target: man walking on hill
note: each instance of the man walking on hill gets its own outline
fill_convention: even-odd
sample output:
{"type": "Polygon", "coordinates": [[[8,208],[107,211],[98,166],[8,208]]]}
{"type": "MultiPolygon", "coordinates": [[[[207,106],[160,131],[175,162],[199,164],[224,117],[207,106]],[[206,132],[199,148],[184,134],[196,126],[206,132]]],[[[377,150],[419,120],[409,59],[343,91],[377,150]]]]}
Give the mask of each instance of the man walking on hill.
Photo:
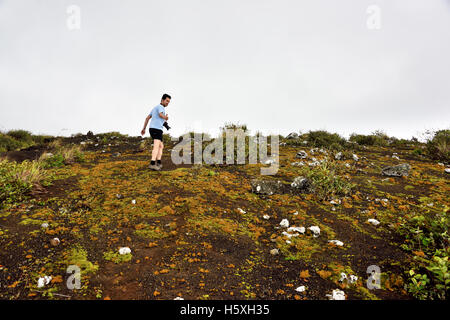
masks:
{"type": "Polygon", "coordinates": [[[150,113],[145,120],[144,127],[140,133],[144,136],[148,121],[151,119],[149,128],[149,132],[153,140],[153,147],[151,159],[151,163],[149,166],[150,169],[158,171],[162,170],[162,165],[161,161],[163,149],[163,128],[164,122],[168,120],[168,116],[165,112],[165,108],[167,107],[171,100],[171,96],[167,94],[164,94],[161,99],[161,103],[153,108],[150,113]]]}

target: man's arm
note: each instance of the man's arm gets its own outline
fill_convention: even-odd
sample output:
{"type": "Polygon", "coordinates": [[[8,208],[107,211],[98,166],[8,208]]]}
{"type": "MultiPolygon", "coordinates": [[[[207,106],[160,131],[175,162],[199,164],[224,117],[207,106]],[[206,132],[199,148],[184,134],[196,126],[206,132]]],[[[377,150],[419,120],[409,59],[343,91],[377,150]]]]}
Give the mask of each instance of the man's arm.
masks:
{"type": "Polygon", "coordinates": [[[151,115],[148,115],[145,120],[144,126],[141,132],[141,135],[144,135],[145,133],[146,128],[149,120],[151,119],[151,115]]]}
{"type": "Polygon", "coordinates": [[[164,115],[163,112],[160,112],[159,115],[160,117],[167,121],[168,120],[168,116],[164,115]]]}

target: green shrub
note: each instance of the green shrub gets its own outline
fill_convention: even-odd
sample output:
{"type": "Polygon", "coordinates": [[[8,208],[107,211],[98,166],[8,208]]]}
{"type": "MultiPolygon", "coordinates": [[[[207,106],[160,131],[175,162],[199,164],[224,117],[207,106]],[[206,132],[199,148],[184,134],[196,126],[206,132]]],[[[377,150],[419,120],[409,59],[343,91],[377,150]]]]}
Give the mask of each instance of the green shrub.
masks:
{"type": "Polygon", "coordinates": [[[311,183],[312,188],[314,192],[320,199],[327,200],[332,199],[336,196],[346,196],[350,194],[355,185],[351,183],[341,175],[344,169],[341,165],[334,161],[326,161],[314,167],[304,166],[301,170],[301,174],[307,178],[311,183]]]}
{"type": "Polygon", "coordinates": [[[41,183],[47,176],[44,170],[42,170],[41,164],[37,161],[31,161],[26,160],[20,163],[16,163],[15,161],[1,160],[0,163],[0,203],[6,202],[9,203],[22,200],[27,193],[34,187],[39,187],[41,183]]]}
{"type": "Polygon", "coordinates": [[[427,153],[430,158],[436,160],[440,160],[448,162],[450,161],[450,130],[439,130],[434,133],[432,138],[427,140],[427,153]]]}
{"type": "Polygon", "coordinates": [[[321,147],[330,149],[332,146],[336,151],[337,145],[343,147],[347,147],[347,140],[336,133],[330,133],[326,131],[320,130],[318,131],[308,131],[307,137],[308,145],[315,147],[321,147]]]}
{"type": "Polygon", "coordinates": [[[408,218],[403,218],[400,229],[400,233],[404,235],[408,242],[403,248],[412,251],[424,253],[416,256],[414,265],[409,272],[410,280],[408,284],[408,289],[416,298],[423,299],[444,299],[448,296],[448,292],[450,281],[448,270],[449,266],[448,258],[449,250],[448,246],[449,240],[448,230],[449,228],[449,214],[447,208],[442,212],[434,212],[428,209],[426,212],[420,213],[408,218]]]}
{"type": "Polygon", "coordinates": [[[4,152],[11,151],[18,149],[21,147],[22,147],[22,143],[19,141],[7,135],[0,133],[0,152],[4,152]]]}
{"type": "Polygon", "coordinates": [[[390,138],[383,132],[379,130],[378,130],[369,135],[365,135],[353,133],[350,136],[349,140],[358,143],[359,145],[374,146],[372,145],[379,146],[384,146],[388,145],[388,142],[390,138]]]}
{"type": "Polygon", "coordinates": [[[57,154],[50,157],[43,160],[42,159],[43,167],[47,169],[50,168],[60,167],[64,166],[64,159],[63,155],[59,154],[57,154]]]}
{"type": "Polygon", "coordinates": [[[17,141],[21,141],[29,144],[33,142],[32,135],[29,131],[23,130],[11,130],[7,132],[7,135],[17,140],[17,141]]]}

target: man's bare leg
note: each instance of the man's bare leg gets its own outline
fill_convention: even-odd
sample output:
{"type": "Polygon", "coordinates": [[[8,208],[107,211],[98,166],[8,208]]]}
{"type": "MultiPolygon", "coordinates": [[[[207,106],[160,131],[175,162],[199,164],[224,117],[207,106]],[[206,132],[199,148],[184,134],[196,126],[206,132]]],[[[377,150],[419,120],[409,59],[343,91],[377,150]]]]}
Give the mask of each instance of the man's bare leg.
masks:
{"type": "Polygon", "coordinates": [[[161,141],[157,139],[154,139],[153,143],[153,147],[151,159],[152,161],[156,161],[160,148],[160,145],[161,141]]]}
{"type": "Polygon", "coordinates": [[[162,141],[160,141],[158,152],[156,158],[157,160],[161,160],[163,151],[163,148],[164,146],[162,141]]]}

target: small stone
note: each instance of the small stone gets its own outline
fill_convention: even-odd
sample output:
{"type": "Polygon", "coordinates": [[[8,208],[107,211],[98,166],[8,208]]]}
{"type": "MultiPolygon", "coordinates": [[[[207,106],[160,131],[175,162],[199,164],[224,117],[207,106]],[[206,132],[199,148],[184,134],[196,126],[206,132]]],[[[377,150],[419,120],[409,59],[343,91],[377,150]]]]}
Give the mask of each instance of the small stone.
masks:
{"type": "Polygon", "coordinates": [[[270,254],[273,255],[278,255],[279,254],[279,250],[277,249],[272,249],[271,251],[270,249],[270,254]]]}
{"type": "Polygon", "coordinates": [[[54,246],[56,246],[60,244],[60,240],[58,238],[54,238],[50,240],[50,244],[54,246]]]}
{"type": "Polygon", "coordinates": [[[328,296],[330,300],[346,300],[345,294],[344,291],[338,289],[334,289],[331,295],[326,295],[328,296]]]}
{"type": "Polygon", "coordinates": [[[267,220],[271,218],[270,217],[269,215],[265,215],[264,214],[263,219],[267,220]]]}
{"type": "Polygon", "coordinates": [[[131,202],[132,204],[136,204],[136,200],[134,198],[131,202]]]}
{"type": "Polygon", "coordinates": [[[38,280],[38,282],[37,287],[40,288],[44,287],[45,285],[49,284],[52,279],[52,277],[50,276],[43,276],[45,277],[40,277],[38,280]]]}
{"type": "Polygon", "coordinates": [[[310,230],[313,234],[314,237],[318,237],[320,234],[320,228],[317,226],[312,226],[307,229],[310,230]]]}
{"type": "Polygon", "coordinates": [[[347,275],[346,274],[342,272],[340,275],[339,283],[340,282],[342,282],[347,279],[347,275]]]}
{"type": "Polygon", "coordinates": [[[444,172],[446,173],[450,173],[450,168],[445,168],[444,172]]]}
{"type": "Polygon", "coordinates": [[[380,223],[378,220],[374,219],[370,218],[372,219],[369,219],[366,221],[376,226],[377,225],[381,224],[380,223]]]}
{"type": "Polygon", "coordinates": [[[280,223],[280,226],[286,228],[290,227],[289,226],[289,221],[287,219],[283,219],[280,223]]]}
{"type": "Polygon", "coordinates": [[[289,232],[297,232],[303,234],[304,234],[306,230],[305,229],[304,227],[290,227],[286,230],[289,232]]]}
{"type": "Polygon", "coordinates": [[[300,292],[304,292],[306,290],[305,286],[300,286],[296,288],[295,291],[300,292]]]}
{"type": "Polygon", "coordinates": [[[355,154],[352,155],[354,161],[359,161],[359,157],[355,154]]]}
{"type": "Polygon", "coordinates": [[[131,249],[128,247],[123,247],[119,248],[119,254],[121,254],[122,255],[131,253],[131,249]]]}
{"type": "Polygon", "coordinates": [[[49,226],[49,224],[47,223],[42,223],[41,226],[43,228],[48,228],[49,226]]]}
{"type": "Polygon", "coordinates": [[[355,283],[358,279],[358,277],[354,275],[350,275],[349,280],[350,283],[355,283]]]}
{"type": "Polygon", "coordinates": [[[307,154],[304,150],[300,150],[302,151],[297,152],[296,157],[297,158],[303,159],[307,158],[308,155],[307,154]]]}
{"type": "Polygon", "coordinates": [[[344,245],[342,241],[336,240],[329,240],[328,242],[334,245],[338,246],[342,246],[344,245]]]}

